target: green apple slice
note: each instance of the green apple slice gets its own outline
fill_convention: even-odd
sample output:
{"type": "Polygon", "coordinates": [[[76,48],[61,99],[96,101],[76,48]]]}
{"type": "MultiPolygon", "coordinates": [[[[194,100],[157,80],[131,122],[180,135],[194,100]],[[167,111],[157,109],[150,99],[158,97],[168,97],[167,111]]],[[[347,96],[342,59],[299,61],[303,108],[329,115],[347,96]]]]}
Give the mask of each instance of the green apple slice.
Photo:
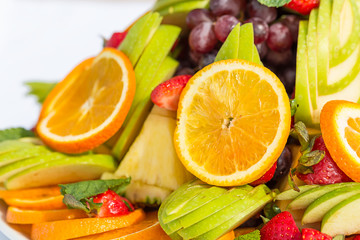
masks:
{"type": "MultiPolygon", "coordinates": [[[[251,192],[248,192],[245,196],[230,204],[224,208],[220,210],[215,212],[206,218],[188,227],[185,227],[177,233],[185,239],[193,239],[221,225],[231,218],[240,214],[244,211],[249,207],[253,205],[258,201],[266,196],[267,191],[263,185],[258,185],[260,186],[254,188],[251,192]]],[[[207,210],[204,206],[203,211],[207,210]]]]}
{"type": "Polygon", "coordinates": [[[195,210],[200,208],[207,203],[215,199],[216,198],[221,196],[227,192],[228,191],[224,188],[216,187],[214,186],[207,189],[206,189],[196,196],[189,202],[179,211],[171,215],[168,215],[163,221],[168,223],[169,222],[173,221],[195,210]]]}
{"type": "Polygon", "coordinates": [[[290,200],[294,199],[300,195],[301,194],[305,193],[305,192],[314,188],[319,187],[319,185],[303,185],[298,187],[300,191],[298,192],[292,189],[287,190],[283,192],[282,192],[276,196],[276,200],[290,200]]]}
{"type": "Polygon", "coordinates": [[[68,157],[40,164],[29,168],[17,173],[6,180],[5,185],[7,189],[20,189],[53,185],[63,183],[68,183],[96,179],[100,177],[103,172],[110,171],[114,171],[116,167],[116,163],[110,155],[103,155],[97,154],[95,155],[89,155],[73,157],[68,157]]]}
{"type": "Polygon", "coordinates": [[[240,38],[240,24],[237,24],[232,30],[229,34],[225,41],[222,45],[215,59],[215,62],[218,61],[229,59],[236,59],[238,58],[240,38]]]}
{"type": "Polygon", "coordinates": [[[325,1],[321,1],[319,6],[319,10],[317,24],[317,79],[310,79],[310,87],[312,87],[312,82],[315,86],[317,83],[319,87],[318,92],[322,95],[322,88],[326,86],[327,82],[329,67],[329,63],[330,55],[329,51],[330,33],[329,34],[331,20],[332,4],[333,0],[329,0],[325,1]]]}
{"type": "Polygon", "coordinates": [[[60,153],[54,152],[55,153],[50,152],[46,153],[39,156],[26,159],[17,161],[0,167],[0,182],[2,182],[13,175],[26,169],[39,164],[58,159],[67,157],[66,156],[66,155],[60,153]]]}
{"type": "Polygon", "coordinates": [[[340,30],[341,15],[345,0],[337,0],[333,2],[333,5],[331,18],[330,39],[330,64],[332,64],[334,58],[338,58],[340,47],[341,49],[340,42],[340,38],[339,34],[340,30]]]}
{"type": "Polygon", "coordinates": [[[307,44],[308,21],[300,21],[299,26],[298,46],[297,50],[296,79],[295,94],[296,100],[299,105],[297,110],[295,116],[296,121],[300,120],[304,122],[308,127],[311,127],[313,122],[312,117],[312,106],[310,96],[309,77],[308,73],[308,69],[307,44]]]}
{"type": "Polygon", "coordinates": [[[317,93],[317,59],[317,27],[318,13],[318,9],[315,9],[310,13],[308,26],[307,41],[307,53],[308,75],[308,79],[313,79],[313,80],[309,85],[309,91],[311,100],[312,108],[316,110],[317,104],[317,97],[316,99],[317,93]]]}
{"type": "Polygon", "coordinates": [[[163,16],[176,13],[183,12],[189,12],[194,9],[201,8],[207,8],[208,5],[210,0],[199,0],[197,1],[193,0],[191,1],[182,1],[170,6],[165,7],[157,10],[158,13],[163,16]]]}
{"type": "Polygon", "coordinates": [[[343,187],[327,193],[320,197],[310,204],[304,213],[302,220],[302,223],[305,224],[309,223],[320,222],[328,211],[336,205],[342,201],[352,196],[360,193],[360,184],[356,185],[347,187],[343,187]]]}
{"type": "Polygon", "coordinates": [[[235,216],[224,223],[213,229],[197,237],[196,240],[204,240],[217,239],[223,235],[231,230],[232,230],[239,226],[245,222],[257,213],[263,209],[265,205],[273,200],[273,197],[269,194],[264,197],[253,204],[240,213],[236,215],[235,216]]]}
{"type": "Polygon", "coordinates": [[[255,45],[254,44],[254,38],[253,25],[250,23],[246,23],[240,27],[240,37],[239,48],[238,59],[242,59],[262,65],[258,52],[255,45]]]}
{"type": "Polygon", "coordinates": [[[6,153],[11,152],[16,150],[33,146],[34,145],[28,142],[26,142],[15,140],[5,140],[7,141],[2,141],[0,144],[0,155],[6,153]]]}
{"type": "Polygon", "coordinates": [[[359,216],[360,208],[360,194],[357,194],[341,202],[330,210],[324,217],[322,223],[321,228],[321,232],[325,233],[333,237],[339,234],[350,235],[354,234],[359,233],[360,225],[360,220],[359,216]]]}
{"type": "Polygon", "coordinates": [[[157,13],[150,12],[136,21],[136,23],[131,27],[122,43],[120,45],[118,49],[126,54],[133,66],[135,66],[140,56],[144,50],[148,43],[149,43],[158,27],[159,27],[162,20],[162,17],[157,13]]]}
{"type": "Polygon", "coordinates": [[[328,185],[320,186],[316,188],[311,189],[301,194],[292,201],[288,206],[289,209],[294,209],[292,210],[300,209],[304,209],[306,208],[314,201],[325,194],[334,190],[340,188],[348,186],[357,185],[358,183],[353,182],[349,182],[347,183],[340,183],[328,185]]]}
{"type": "Polygon", "coordinates": [[[50,153],[50,151],[47,147],[43,146],[30,145],[29,147],[23,148],[20,150],[5,153],[1,155],[0,156],[0,167],[17,161],[29,158],[38,156],[43,154],[50,153]]]}

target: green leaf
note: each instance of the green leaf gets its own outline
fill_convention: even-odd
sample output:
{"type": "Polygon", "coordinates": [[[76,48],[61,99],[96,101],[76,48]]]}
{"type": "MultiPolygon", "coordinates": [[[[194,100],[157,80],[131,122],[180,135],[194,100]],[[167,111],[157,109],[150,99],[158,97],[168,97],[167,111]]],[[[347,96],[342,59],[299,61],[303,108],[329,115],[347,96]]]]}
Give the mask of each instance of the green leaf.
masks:
{"type": "Polygon", "coordinates": [[[254,231],[244,235],[241,235],[234,239],[235,240],[260,240],[261,238],[260,231],[258,230],[256,230],[254,231]]]}
{"type": "Polygon", "coordinates": [[[35,137],[35,133],[31,131],[23,128],[18,127],[20,128],[12,128],[1,130],[0,131],[0,142],[7,140],[14,140],[26,137],[35,137]]]}
{"type": "Polygon", "coordinates": [[[311,166],[298,165],[296,169],[296,171],[302,174],[308,174],[313,173],[313,170],[311,166]]]}
{"type": "Polygon", "coordinates": [[[271,219],[278,214],[282,212],[281,211],[279,207],[273,202],[269,202],[271,203],[266,204],[264,208],[264,213],[266,218],[271,219]]]}
{"type": "Polygon", "coordinates": [[[281,7],[290,2],[292,0],[258,0],[258,2],[269,7],[281,7]]]}
{"type": "Polygon", "coordinates": [[[291,114],[291,116],[294,116],[297,110],[298,105],[295,99],[291,99],[293,100],[290,100],[291,114]]]}
{"type": "Polygon", "coordinates": [[[308,167],[312,166],[318,163],[322,160],[325,155],[325,152],[320,150],[316,150],[304,154],[300,157],[299,162],[302,165],[308,167]]]}
{"type": "Polygon", "coordinates": [[[42,104],[48,95],[51,91],[56,85],[58,83],[39,82],[28,82],[26,83],[25,83],[30,89],[28,93],[28,95],[34,95],[39,103],[42,104]]]}
{"type": "Polygon", "coordinates": [[[294,190],[298,192],[300,192],[300,190],[296,184],[295,183],[293,177],[295,173],[298,170],[295,168],[293,169],[291,169],[290,173],[288,175],[288,183],[290,187],[294,190]]]}
{"type": "Polygon", "coordinates": [[[126,186],[131,182],[131,178],[124,178],[122,179],[100,180],[96,180],[84,181],[75,183],[60,185],[61,189],[61,193],[64,197],[63,201],[65,205],[69,208],[81,209],[89,213],[98,208],[102,206],[97,203],[94,203],[92,197],[105,192],[110,189],[119,194],[119,193],[123,191],[126,186]]]}
{"type": "Polygon", "coordinates": [[[294,124],[294,128],[291,130],[291,134],[298,138],[299,141],[301,145],[301,152],[308,148],[309,144],[309,135],[306,126],[303,122],[299,121],[294,124]]]}

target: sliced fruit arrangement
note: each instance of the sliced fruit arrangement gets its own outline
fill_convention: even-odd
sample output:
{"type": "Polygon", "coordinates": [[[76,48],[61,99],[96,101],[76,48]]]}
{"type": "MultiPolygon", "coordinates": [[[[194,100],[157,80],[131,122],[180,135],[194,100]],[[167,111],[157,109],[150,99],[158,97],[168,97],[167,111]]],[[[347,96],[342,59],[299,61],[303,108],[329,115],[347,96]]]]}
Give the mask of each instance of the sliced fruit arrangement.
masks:
{"type": "Polygon", "coordinates": [[[174,192],[164,201],[160,207],[158,216],[160,224],[166,233],[173,239],[216,239],[245,222],[245,221],[258,212],[269,202],[273,199],[273,195],[265,185],[260,185],[254,188],[247,185],[229,189],[209,185],[197,180],[188,183],[182,186],[174,192]]]}
{"type": "Polygon", "coordinates": [[[352,91],[360,88],[359,66],[360,62],[359,46],[360,32],[360,9],[356,0],[342,0],[340,1],[320,1],[320,8],[312,11],[308,21],[302,21],[300,24],[297,60],[296,81],[296,90],[295,97],[299,107],[295,116],[296,120],[300,120],[310,127],[319,127],[321,110],[327,101],[337,99],[346,100],[356,102],[360,102],[360,95],[359,91],[352,91]]]}

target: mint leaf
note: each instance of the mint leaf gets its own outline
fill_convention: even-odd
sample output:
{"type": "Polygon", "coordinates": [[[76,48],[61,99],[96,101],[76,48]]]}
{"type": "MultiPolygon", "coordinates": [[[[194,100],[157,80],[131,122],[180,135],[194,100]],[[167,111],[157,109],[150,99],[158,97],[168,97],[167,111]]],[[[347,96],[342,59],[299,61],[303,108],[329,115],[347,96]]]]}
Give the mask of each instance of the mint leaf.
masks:
{"type": "Polygon", "coordinates": [[[71,209],[78,209],[83,210],[89,214],[92,210],[100,208],[102,204],[94,203],[92,198],[97,195],[105,192],[110,189],[119,194],[119,193],[123,192],[125,187],[130,183],[131,179],[129,178],[124,178],[122,179],[100,180],[96,180],[84,181],[75,183],[67,184],[63,184],[59,185],[61,188],[61,193],[64,197],[63,201],[66,206],[71,209]]]}
{"type": "Polygon", "coordinates": [[[266,204],[263,210],[266,218],[271,219],[278,214],[282,212],[281,211],[279,207],[273,202],[269,202],[271,203],[266,204]]]}
{"type": "Polygon", "coordinates": [[[19,139],[25,137],[35,137],[35,133],[31,131],[23,128],[18,127],[20,128],[12,128],[1,130],[0,131],[0,142],[7,140],[14,140],[19,139]]]}
{"type": "Polygon", "coordinates": [[[261,238],[260,231],[258,230],[256,230],[254,231],[244,235],[241,235],[234,239],[235,240],[260,240],[261,238]]]}
{"type": "Polygon", "coordinates": [[[290,2],[292,0],[258,0],[258,2],[269,7],[281,7],[290,2]]]}
{"type": "Polygon", "coordinates": [[[34,95],[39,103],[42,104],[48,95],[55,86],[57,83],[38,82],[26,82],[28,83],[24,83],[30,88],[30,92],[29,90],[28,95],[34,95]]]}

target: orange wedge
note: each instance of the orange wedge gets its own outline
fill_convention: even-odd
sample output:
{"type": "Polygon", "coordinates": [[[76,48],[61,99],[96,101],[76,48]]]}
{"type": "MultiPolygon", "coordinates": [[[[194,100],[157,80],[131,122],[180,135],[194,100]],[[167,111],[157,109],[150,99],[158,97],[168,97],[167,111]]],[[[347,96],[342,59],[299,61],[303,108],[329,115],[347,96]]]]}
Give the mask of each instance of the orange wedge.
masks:
{"type": "Polygon", "coordinates": [[[235,235],[234,231],[231,231],[227,233],[219,238],[218,240],[233,240],[235,239],[235,235]]]}
{"type": "Polygon", "coordinates": [[[290,129],[290,120],[291,116],[288,96],[280,80],[269,70],[259,65],[242,60],[233,59],[216,62],[204,68],[195,74],[188,82],[181,95],[177,114],[178,118],[177,127],[175,134],[175,146],[179,157],[185,167],[198,178],[207,183],[220,186],[233,186],[246,184],[254,181],[262,176],[274,164],[281,153],[286,143],[290,129]]]}
{"type": "Polygon", "coordinates": [[[41,210],[43,211],[35,210],[23,210],[18,208],[12,207],[8,207],[6,215],[6,221],[10,223],[19,224],[29,224],[45,222],[61,220],[73,219],[78,218],[83,218],[88,217],[84,211],[75,209],[48,210],[41,210]]]}
{"type": "Polygon", "coordinates": [[[331,156],[341,170],[353,180],[360,183],[360,108],[360,104],[339,100],[334,100],[326,103],[323,108],[320,115],[320,124],[321,130],[325,144],[331,156]]]}
{"type": "Polygon", "coordinates": [[[61,195],[59,186],[50,186],[52,187],[35,188],[16,190],[0,190],[0,199],[15,198],[20,198],[31,199],[42,198],[61,195]]]}
{"type": "Polygon", "coordinates": [[[80,219],[68,220],[49,222],[34,224],[32,230],[31,239],[44,240],[49,240],[47,239],[55,240],[76,238],[104,232],[126,227],[127,227],[141,221],[145,218],[145,214],[142,209],[138,209],[133,212],[129,214],[118,217],[98,218],[84,218],[80,219]]]}
{"type": "Polygon", "coordinates": [[[55,87],[46,99],[43,105],[36,129],[41,139],[48,145],[56,150],[67,153],[80,153],[93,149],[107,140],[116,133],[121,126],[130,108],[135,92],[135,76],[132,65],[126,55],[116,49],[110,48],[105,48],[97,57],[86,60],[79,65],[61,82],[55,87]]]}
{"type": "Polygon", "coordinates": [[[5,198],[4,201],[10,206],[17,207],[22,209],[41,210],[50,210],[66,208],[66,206],[63,202],[63,197],[64,196],[61,195],[57,196],[53,196],[44,198],[32,199],[12,198],[5,198]]]}
{"type": "MultiPolygon", "coordinates": [[[[83,237],[74,239],[75,240],[140,240],[138,239],[147,240],[172,240],[162,229],[158,221],[157,216],[157,211],[151,212],[146,214],[146,218],[142,221],[136,224],[123,228],[115,230],[93,235],[83,237]]],[[[233,240],[234,238],[230,239],[233,240]]]]}

